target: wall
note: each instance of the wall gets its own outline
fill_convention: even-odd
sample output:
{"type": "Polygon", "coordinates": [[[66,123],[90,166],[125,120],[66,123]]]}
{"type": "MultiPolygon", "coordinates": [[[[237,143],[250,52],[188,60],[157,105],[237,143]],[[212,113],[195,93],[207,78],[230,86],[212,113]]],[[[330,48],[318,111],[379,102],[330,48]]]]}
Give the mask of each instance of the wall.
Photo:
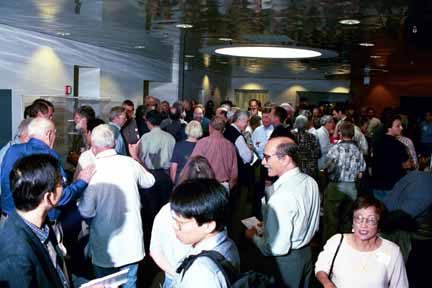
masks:
{"type": "MultiPolygon", "coordinates": [[[[21,96],[26,95],[64,95],[64,86],[73,84],[73,65],[87,66],[100,68],[101,73],[100,88],[100,97],[121,100],[128,98],[138,104],[142,103],[143,89],[143,80],[170,82],[172,78],[171,74],[172,70],[171,63],[155,59],[151,59],[98,47],[47,35],[15,28],[0,24],[0,34],[2,38],[0,44],[0,89],[12,89],[13,96],[12,103],[13,118],[11,123],[14,131],[22,118],[21,96]]],[[[6,106],[1,109],[8,109],[6,106]]]]}

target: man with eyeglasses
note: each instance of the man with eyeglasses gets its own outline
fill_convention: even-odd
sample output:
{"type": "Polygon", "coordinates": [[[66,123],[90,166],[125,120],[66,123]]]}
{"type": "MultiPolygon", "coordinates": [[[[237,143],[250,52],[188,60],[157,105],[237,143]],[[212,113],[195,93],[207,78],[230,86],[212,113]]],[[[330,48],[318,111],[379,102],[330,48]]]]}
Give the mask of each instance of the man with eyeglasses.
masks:
{"type": "Polygon", "coordinates": [[[272,260],[266,266],[275,277],[279,283],[278,287],[300,287],[300,283],[304,283],[303,287],[308,287],[313,270],[311,251],[309,244],[319,227],[319,214],[320,202],[318,186],[313,178],[301,172],[297,166],[298,156],[298,147],[293,140],[287,137],[277,137],[269,140],[264,150],[262,163],[268,170],[269,176],[279,176],[278,180],[272,185],[272,191],[263,205],[263,223],[264,231],[263,235],[258,235],[255,228],[248,229],[245,233],[246,238],[251,239],[264,256],[269,256],[262,261],[272,260]]]}

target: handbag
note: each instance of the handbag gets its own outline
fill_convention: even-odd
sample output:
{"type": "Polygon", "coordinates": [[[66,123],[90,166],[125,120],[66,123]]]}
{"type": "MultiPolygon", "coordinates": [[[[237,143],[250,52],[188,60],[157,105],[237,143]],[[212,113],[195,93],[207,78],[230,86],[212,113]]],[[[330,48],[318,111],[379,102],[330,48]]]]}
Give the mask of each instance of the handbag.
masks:
{"type": "Polygon", "coordinates": [[[331,279],[333,272],[333,268],[335,260],[341,245],[344,237],[343,233],[341,233],[341,236],[340,241],[338,245],[334,255],[332,261],[329,272],[328,277],[331,281],[331,279]]]}

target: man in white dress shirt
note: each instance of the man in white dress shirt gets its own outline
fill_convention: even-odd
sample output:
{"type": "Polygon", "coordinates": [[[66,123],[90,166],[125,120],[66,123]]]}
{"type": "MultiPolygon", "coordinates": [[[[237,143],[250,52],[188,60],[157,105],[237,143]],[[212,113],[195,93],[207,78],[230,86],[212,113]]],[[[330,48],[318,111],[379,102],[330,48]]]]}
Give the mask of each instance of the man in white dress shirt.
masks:
{"type": "Polygon", "coordinates": [[[103,124],[93,129],[91,140],[93,153],[96,157],[96,171],[83,195],[79,204],[79,211],[84,218],[91,219],[90,228],[90,246],[95,275],[97,277],[102,277],[121,270],[128,269],[128,282],[122,287],[136,287],[138,264],[145,256],[141,215],[140,213],[141,205],[138,185],[143,188],[150,188],[154,183],[154,177],[137,162],[130,157],[118,155],[114,149],[115,145],[114,133],[109,125],[103,124]]]}
{"type": "Polygon", "coordinates": [[[319,227],[319,214],[320,202],[318,186],[313,178],[301,172],[297,166],[296,161],[298,157],[298,148],[294,141],[287,137],[277,137],[271,139],[265,147],[262,163],[268,170],[269,176],[279,176],[278,180],[272,186],[273,190],[268,197],[267,203],[263,204],[263,215],[264,235],[258,235],[255,228],[248,229],[245,234],[246,238],[251,239],[264,256],[272,256],[277,267],[272,271],[278,283],[278,287],[309,287],[310,278],[313,272],[313,267],[309,243],[319,227]]]}

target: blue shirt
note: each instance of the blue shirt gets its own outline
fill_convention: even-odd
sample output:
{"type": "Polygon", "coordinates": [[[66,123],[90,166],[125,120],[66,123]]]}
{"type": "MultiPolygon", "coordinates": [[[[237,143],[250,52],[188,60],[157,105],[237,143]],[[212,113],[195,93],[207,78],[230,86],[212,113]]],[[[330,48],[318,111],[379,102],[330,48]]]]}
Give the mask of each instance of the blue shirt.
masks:
{"type": "MultiPolygon", "coordinates": [[[[10,214],[16,209],[10,188],[10,183],[9,176],[16,161],[26,156],[34,154],[47,154],[52,156],[59,161],[61,175],[63,179],[63,183],[66,183],[66,175],[62,164],[59,155],[46,144],[38,139],[32,138],[26,143],[13,145],[8,149],[1,165],[1,187],[2,191],[1,198],[1,205],[3,213],[10,214]]],[[[82,180],[78,180],[67,186],[65,186],[60,200],[57,206],[63,206],[80,196],[87,186],[87,182],[82,180]]],[[[49,215],[51,220],[57,218],[59,211],[56,209],[51,210],[49,215]]]]}
{"type": "Polygon", "coordinates": [[[263,124],[255,129],[252,135],[252,140],[255,151],[258,155],[261,160],[263,157],[264,150],[265,146],[269,139],[273,131],[273,125],[269,125],[268,127],[264,127],[263,124]]]}
{"type": "Polygon", "coordinates": [[[109,122],[110,127],[111,127],[114,134],[115,142],[116,143],[115,148],[117,154],[121,155],[128,156],[126,146],[123,137],[120,132],[121,131],[121,127],[120,127],[116,124],[112,122],[109,122]]]}

